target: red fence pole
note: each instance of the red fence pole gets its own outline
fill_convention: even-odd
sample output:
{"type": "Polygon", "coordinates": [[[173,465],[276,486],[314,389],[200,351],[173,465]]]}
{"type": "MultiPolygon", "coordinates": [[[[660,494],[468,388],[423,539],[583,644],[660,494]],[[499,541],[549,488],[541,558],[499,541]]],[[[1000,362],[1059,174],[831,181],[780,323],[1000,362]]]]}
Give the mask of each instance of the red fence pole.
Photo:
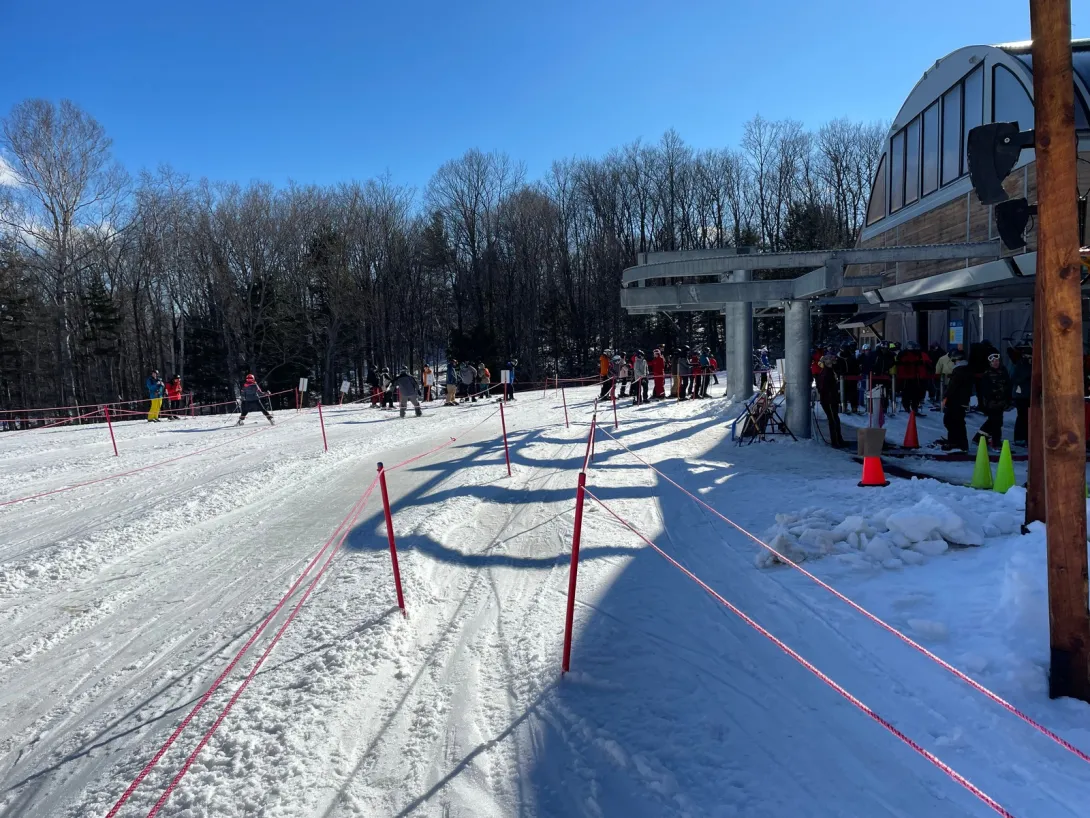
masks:
{"type": "Polygon", "coordinates": [[[616,431],[618,428],[618,424],[616,404],[616,396],[614,391],[612,398],[613,409],[614,419],[614,427],[616,431]]]}
{"type": "Polygon", "coordinates": [[[501,401],[500,406],[501,423],[502,427],[504,444],[505,458],[507,467],[507,471],[509,478],[511,475],[511,471],[508,447],[504,410],[504,402],[501,401]]]}
{"type": "Polygon", "coordinates": [[[116,441],[113,430],[108,405],[103,407],[103,408],[111,439],[115,456],[119,456],[116,444],[116,441]]]}
{"type": "Polygon", "coordinates": [[[323,440],[324,451],[328,452],[328,447],[326,433],[324,425],[324,417],[322,411],[322,405],[320,399],[317,404],[323,440]]]}
{"type": "Polygon", "coordinates": [[[569,421],[568,412],[566,404],[566,396],[563,387],[561,387],[561,392],[563,401],[565,417],[565,423],[566,429],[570,429],[569,421]]]}
{"type": "Polygon", "coordinates": [[[405,607],[396,548],[392,518],[383,464],[380,461],[377,465],[383,503],[394,577],[398,606],[404,615],[405,607]]]}
{"type": "Polygon", "coordinates": [[[578,564],[586,475],[582,470],[578,477],[578,483],[569,578],[562,665],[562,674],[570,671],[570,661],[578,564]]]}
{"type": "Polygon", "coordinates": [[[301,405],[300,398],[300,392],[297,386],[294,391],[295,391],[295,398],[297,413],[299,413],[301,405]]]}
{"type": "Polygon", "coordinates": [[[592,420],[589,433],[582,470],[586,469],[589,463],[592,452],[593,441],[595,436],[596,426],[596,413],[592,416],[592,420]]]}

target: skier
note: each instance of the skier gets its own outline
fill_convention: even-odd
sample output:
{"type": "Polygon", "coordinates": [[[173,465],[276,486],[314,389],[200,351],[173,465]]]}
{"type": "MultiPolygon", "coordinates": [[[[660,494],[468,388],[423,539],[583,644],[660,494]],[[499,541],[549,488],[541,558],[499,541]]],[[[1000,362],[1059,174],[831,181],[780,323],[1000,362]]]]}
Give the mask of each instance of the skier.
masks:
{"type": "Polygon", "coordinates": [[[242,426],[249,412],[254,411],[260,411],[272,426],[275,423],[271,414],[265,408],[260,399],[269,395],[263,392],[257,383],[255,378],[252,374],[248,374],[241,390],[241,410],[236,425],[242,426]]]}
{"type": "Polygon", "coordinates": [[[374,366],[368,366],[367,382],[370,389],[370,404],[372,408],[380,408],[380,404],[382,393],[380,373],[374,366]]]}
{"type": "Polygon", "coordinates": [[[1028,413],[1030,402],[1031,368],[1032,350],[1020,347],[1011,349],[1009,354],[1013,363],[1012,383],[1013,389],[1013,398],[1017,414],[1014,428],[1013,439],[1014,445],[1028,445],[1028,413]]]}
{"type": "Polygon", "coordinates": [[[182,385],[180,376],[175,374],[165,388],[170,413],[168,417],[172,420],[178,420],[181,409],[182,397],[182,385]]]}
{"type": "Polygon", "coordinates": [[[620,389],[616,397],[621,398],[626,397],[626,392],[630,376],[630,368],[628,362],[624,360],[623,355],[618,355],[618,373],[620,389]]]}
{"type": "Polygon", "coordinates": [[[819,370],[816,376],[818,392],[822,408],[827,417],[830,435],[829,443],[834,448],[843,448],[845,444],[842,433],[839,415],[840,391],[840,381],[836,371],[838,357],[831,352],[827,352],[818,363],[819,370]]]}
{"type": "Polygon", "coordinates": [[[613,385],[610,375],[611,355],[610,350],[606,349],[602,351],[599,359],[601,383],[602,383],[599,399],[602,400],[609,396],[611,390],[613,385]]]}
{"type": "Polygon", "coordinates": [[[943,400],[944,423],[947,433],[946,442],[942,444],[943,451],[968,451],[968,444],[965,420],[973,390],[973,378],[971,370],[961,351],[956,349],[951,349],[946,356],[950,362],[951,372],[945,388],[945,396],[943,400]]]}
{"type": "Polygon", "coordinates": [[[158,370],[153,369],[146,379],[145,384],[150,400],[150,405],[147,418],[148,422],[160,422],[159,415],[161,408],[164,391],[164,385],[160,377],[158,370]]]}
{"type": "Polygon", "coordinates": [[[665,399],[665,370],[666,362],[659,347],[653,351],[653,357],[649,363],[649,368],[654,380],[654,389],[652,398],[658,400],[665,399]]]}
{"type": "Polygon", "coordinates": [[[381,407],[383,410],[394,407],[394,388],[393,381],[388,367],[383,367],[381,373],[382,399],[381,407]]]}
{"type": "Polygon", "coordinates": [[[473,393],[474,389],[474,385],[477,375],[476,369],[468,363],[463,363],[459,374],[462,387],[462,403],[469,402],[476,402],[476,395],[473,393]]]}
{"type": "Polygon", "coordinates": [[[639,350],[636,354],[636,358],[634,366],[634,377],[635,379],[632,390],[633,404],[646,403],[648,400],[648,381],[649,367],[643,351],[639,350]]]}
{"type": "Polygon", "coordinates": [[[477,366],[477,376],[478,396],[484,400],[488,399],[490,392],[490,373],[483,361],[480,361],[477,366]]]}
{"type": "Polygon", "coordinates": [[[422,372],[423,400],[429,403],[432,399],[433,369],[425,362],[422,372]]]}
{"type": "Polygon", "coordinates": [[[687,395],[692,368],[689,361],[690,351],[687,346],[683,350],[679,350],[676,360],[678,387],[677,397],[679,402],[687,399],[687,395]]]}
{"type": "Polygon", "coordinates": [[[987,446],[998,449],[1002,438],[1003,413],[1011,406],[1011,378],[1002,366],[999,352],[991,352],[988,356],[988,368],[982,375],[978,390],[978,402],[987,419],[973,439],[974,445],[982,437],[987,438],[987,446]]]}
{"type": "Polygon", "coordinates": [[[446,370],[446,400],[443,406],[457,406],[458,375],[458,363],[455,359],[451,358],[448,362],[446,370]]]}
{"type": "Polygon", "coordinates": [[[691,370],[689,396],[692,400],[701,397],[701,391],[703,380],[703,369],[701,362],[700,349],[692,349],[689,353],[689,362],[691,370]]]}
{"type": "Polygon", "coordinates": [[[399,409],[401,418],[405,418],[407,404],[410,400],[413,404],[417,418],[422,414],[417,383],[415,379],[409,372],[408,367],[402,366],[397,377],[393,383],[398,392],[399,409]]]}
{"type": "Polygon", "coordinates": [[[505,391],[506,400],[510,401],[515,399],[514,392],[515,371],[518,364],[518,359],[512,359],[506,362],[506,367],[509,373],[507,383],[502,386],[505,391]]]}

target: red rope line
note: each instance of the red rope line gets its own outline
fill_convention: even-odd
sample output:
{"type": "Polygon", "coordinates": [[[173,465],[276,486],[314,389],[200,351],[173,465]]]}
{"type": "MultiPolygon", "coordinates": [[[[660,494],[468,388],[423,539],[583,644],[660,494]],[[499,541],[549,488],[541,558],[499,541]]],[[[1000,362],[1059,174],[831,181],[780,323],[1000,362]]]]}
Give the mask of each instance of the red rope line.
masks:
{"type": "Polygon", "coordinates": [[[782,641],[718,593],[691,571],[682,565],[615,512],[586,488],[586,493],[613,517],[699,586],[753,629],[765,637],[833,690],[955,781],[1004,818],[1013,818],[1012,814],[986,793],[935,755],[924,748],[782,641]]]}
{"type": "Polygon", "coordinates": [[[146,818],[153,818],[167,801],[200,753],[217,730],[277,644],[325,573],[364,508],[378,481],[376,476],[350,514],[350,518],[346,517],[339,528],[344,527],[344,531],[335,547],[330,550],[324,562],[305,590],[301,597],[247,675],[240,684],[214,722],[201,739],[149,812],[146,818]]]}
{"type": "Polygon", "coordinates": [[[777,559],[793,568],[858,612],[931,660],[1054,742],[1085,762],[1090,763],[1090,755],[1038,722],[998,695],[888,623],[884,620],[784,555],[689,491],[630,449],[606,429],[600,429],[627,452],[691,499],[774,555],[777,559]]]}
{"type": "MultiPolygon", "coordinates": [[[[67,424],[77,421],[94,417],[102,413],[103,409],[99,408],[92,412],[77,416],[62,419],[46,425],[0,433],[0,440],[5,440],[31,432],[35,432],[67,424]]],[[[32,422],[29,418],[26,422],[32,422]]]]}
{"type": "Polygon", "coordinates": [[[377,482],[377,476],[362,496],[343,519],[321,548],[314,556],[291,586],[212,684],[132,782],[107,814],[105,818],[114,818],[120,809],[215,692],[276,615],[283,607],[345,526],[358,515],[377,482]]]}

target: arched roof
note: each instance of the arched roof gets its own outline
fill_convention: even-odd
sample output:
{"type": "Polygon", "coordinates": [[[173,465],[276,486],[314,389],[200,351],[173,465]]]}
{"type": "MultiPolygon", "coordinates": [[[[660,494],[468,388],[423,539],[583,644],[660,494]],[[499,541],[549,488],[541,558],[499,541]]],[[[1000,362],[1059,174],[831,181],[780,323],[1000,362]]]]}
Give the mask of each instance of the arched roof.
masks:
{"type": "MultiPolygon", "coordinates": [[[[862,236],[864,240],[961,196],[971,189],[964,156],[965,132],[976,124],[1032,117],[1033,82],[1030,43],[965,46],[936,61],[917,82],[893,119],[872,188],[866,223],[862,236]],[[895,164],[900,170],[899,178],[890,171],[895,164]]],[[[1075,119],[1081,142],[1090,143],[1090,39],[1072,41],[1075,95],[1075,119]]],[[[1033,161],[1032,151],[1024,151],[1018,166],[1033,161]]],[[[1022,128],[1032,127],[1031,122],[1023,122],[1022,128]]]]}

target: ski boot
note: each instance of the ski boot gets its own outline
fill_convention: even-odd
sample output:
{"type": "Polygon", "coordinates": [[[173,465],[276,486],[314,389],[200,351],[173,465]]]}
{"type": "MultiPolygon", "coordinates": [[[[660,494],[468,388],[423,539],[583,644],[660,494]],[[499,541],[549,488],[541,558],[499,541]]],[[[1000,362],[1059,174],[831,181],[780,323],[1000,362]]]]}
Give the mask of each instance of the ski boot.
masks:
{"type": "Polygon", "coordinates": [[[415,415],[418,417],[422,416],[422,411],[420,407],[415,407],[415,415]]]}
{"type": "Polygon", "coordinates": [[[237,421],[235,425],[240,426],[244,424],[244,419],[240,417],[237,421]]]}
{"type": "Polygon", "coordinates": [[[274,418],[270,416],[267,419],[270,425],[275,425],[274,418]]]}

